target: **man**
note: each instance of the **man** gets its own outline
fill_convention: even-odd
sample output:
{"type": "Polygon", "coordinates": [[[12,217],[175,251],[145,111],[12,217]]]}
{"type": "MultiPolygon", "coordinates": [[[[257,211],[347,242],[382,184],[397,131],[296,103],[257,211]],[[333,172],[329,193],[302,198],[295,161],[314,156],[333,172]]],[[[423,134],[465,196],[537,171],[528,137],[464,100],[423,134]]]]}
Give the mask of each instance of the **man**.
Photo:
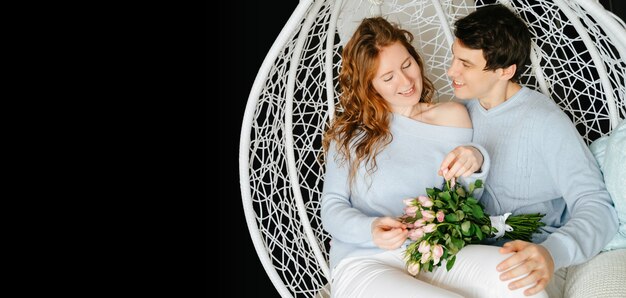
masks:
{"type": "MultiPolygon", "coordinates": [[[[473,142],[484,146],[490,156],[490,170],[481,201],[489,214],[497,215],[509,212],[514,214],[537,213],[546,214],[542,221],[547,225],[533,239],[533,243],[518,240],[504,243],[500,253],[516,253],[498,265],[502,280],[517,279],[509,284],[510,289],[536,284],[524,291],[527,296],[537,293],[545,288],[550,296],[561,296],[566,267],[585,262],[600,252],[616,233],[618,226],[617,216],[611,199],[605,187],[602,175],[593,156],[570,120],[553,101],[542,94],[519,84],[518,80],[528,60],[531,44],[530,34],[524,22],[505,6],[491,5],[479,9],[455,22],[455,39],[452,49],[454,56],[447,75],[451,78],[456,97],[465,100],[474,128],[473,142]]],[[[483,161],[477,150],[469,147],[458,147],[443,160],[440,173],[447,179],[464,175],[469,169],[464,164],[473,158],[483,161]]]]}

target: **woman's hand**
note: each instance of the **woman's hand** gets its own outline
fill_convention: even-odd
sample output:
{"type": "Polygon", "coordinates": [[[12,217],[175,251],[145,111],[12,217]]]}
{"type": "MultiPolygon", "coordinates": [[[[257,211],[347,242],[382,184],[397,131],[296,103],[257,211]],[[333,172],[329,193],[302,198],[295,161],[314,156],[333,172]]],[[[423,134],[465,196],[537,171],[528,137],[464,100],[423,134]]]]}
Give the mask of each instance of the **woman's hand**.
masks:
{"type": "Polygon", "coordinates": [[[372,222],[372,241],[380,248],[389,250],[398,248],[405,242],[408,236],[408,231],[406,225],[395,219],[390,217],[379,217],[372,222]]]}

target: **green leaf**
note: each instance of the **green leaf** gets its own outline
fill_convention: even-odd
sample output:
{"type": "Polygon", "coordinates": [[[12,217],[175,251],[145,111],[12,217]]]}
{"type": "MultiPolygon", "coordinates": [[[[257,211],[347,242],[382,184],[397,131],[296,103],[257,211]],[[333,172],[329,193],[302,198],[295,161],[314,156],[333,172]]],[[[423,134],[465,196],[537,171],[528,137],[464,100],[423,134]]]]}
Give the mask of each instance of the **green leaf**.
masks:
{"type": "Polygon", "coordinates": [[[449,201],[448,204],[448,209],[452,209],[450,210],[455,211],[457,210],[457,207],[455,203],[451,201],[449,201]]]}
{"type": "Polygon", "coordinates": [[[451,238],[458,237],[460,237],[461,236],[459,227],[457,226],[454,227],[450,229],[450,234],[451,238]]]}
{"type": "Polygon", "coordinates": [[[485,216],[482,208],[478,205],[474,205],[472,209],[473,209],[473,215],[477,218],[481,218],[485,216]]]}
{"type": "Polygon", "coordinates": [[[430,196],[434,194],[435,190],[432,188],[426,188],[426,192],[428,196],[430,196]]]}
{"type": "Polygon", "coordinates": [[[456,210],[455,213],[459,221],[463,220],[465,217],[465,213],[461,210],[456,210]]]}
{"type": "Polygon", "coordinates": [[[440,192],[439,194],[438,192],[438,197],[442,198],[443,199],[447,202],[450,202],[451,198],[450,193],[448,192],[440,192]]]}
{"type": "Polygon", "coordinates": [[[471,184],[469,186],[469,194],[471,195],[474,191],[474,190],[478,188],[482,188],[482,180],[478,179],[471,184]]]}
{"type": "Polygon", "coordinates": [[[459,250],[463,248],[465,244],[465,243],[462,239],[456,238],[452,238],[451,240],[455,247],[457,247],[459,250]]]}
{"type": "Polygon", "coordinates": [[[463,235],[470,236],[471,222],[469,221],[464,221],[461,225],[461,230],[463,235]]]}
{"type": "Polygon", "coordinates": [[[484,238],[484,234],[482,232],[479,226],[475,224],[473,224],[478,240],[482,240],[484,238]]]}
{"type": "Polygon", "coordinates": [[[466,196],[466,192],[465,191],[462,187],[458,187],[456,190],[456,193],[459,195],[457,196],[464,197],[466,196]]]}
{"type": "Polygon", "coordinates": [[[457,248],[452,242],[452,237],[447,243],[446,245],[449,250],[451,255],[455,255],[460,249],[461,248],[457,248]]]}
{"type": "Polygon", "coordinates": [[[456,215],[451,213],[452,214],[447,214],[445,217],[445,221],[448,222],[458,222],[459,220],[456,215]]]}
{"type": "Polygon", "coordinates": [[[446,267],[447,271],[451,271],[450,270],[453,266],[455,262],[456,258],[456,255],[454,255],[451,259],[447,261],[446,267]]]}

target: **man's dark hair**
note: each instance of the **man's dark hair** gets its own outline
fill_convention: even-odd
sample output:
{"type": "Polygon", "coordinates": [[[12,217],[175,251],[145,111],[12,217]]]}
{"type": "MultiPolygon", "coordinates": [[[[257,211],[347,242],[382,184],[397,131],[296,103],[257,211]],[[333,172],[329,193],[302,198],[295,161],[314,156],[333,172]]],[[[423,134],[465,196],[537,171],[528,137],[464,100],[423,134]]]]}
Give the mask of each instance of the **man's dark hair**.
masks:
{"type": "Polygon", "coordinates": [[[531,36],[527,26],[522,19],[517,16],[514,12],[505,6],[500,4],[495,4],[482,7],[455,22],[455,35],[461,42],[464,46],[472,49],[483,50],[483,55],[486,61],[486,66],[484,70],[492,70],[509,67],[510,65],[517,64],[517,69],[511,80],[517,82],[521,74],[525,68],[529,58],[531,46],[531,36]]]}

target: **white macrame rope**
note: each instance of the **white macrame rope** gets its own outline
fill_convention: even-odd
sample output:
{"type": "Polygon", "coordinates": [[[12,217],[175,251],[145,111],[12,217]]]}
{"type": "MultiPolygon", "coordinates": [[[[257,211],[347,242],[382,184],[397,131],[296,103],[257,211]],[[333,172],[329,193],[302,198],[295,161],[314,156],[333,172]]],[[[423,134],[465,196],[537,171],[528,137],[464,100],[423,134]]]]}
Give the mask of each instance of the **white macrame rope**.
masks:
{"type": "Polygon", "coordinates": [[[370,17],[374,17],[381,16],[382,14],[381,6],[383,2],[383,0],[369,0],[369,1],[372,5],[370,8],[370,17]]]}
{"type": "Polygon", "coordinates": [[[496,233],[494,237],[491,237],[496,239],[504,236],[505,232],[509,232],[513,231],[513,229],[510,225],[506,224],[506,222],[507,218],[512,214],[510,213],[505,213],[504,215],[494,216],[490,216],[491,224],[492,227],[496,228],[496,233]]]}

